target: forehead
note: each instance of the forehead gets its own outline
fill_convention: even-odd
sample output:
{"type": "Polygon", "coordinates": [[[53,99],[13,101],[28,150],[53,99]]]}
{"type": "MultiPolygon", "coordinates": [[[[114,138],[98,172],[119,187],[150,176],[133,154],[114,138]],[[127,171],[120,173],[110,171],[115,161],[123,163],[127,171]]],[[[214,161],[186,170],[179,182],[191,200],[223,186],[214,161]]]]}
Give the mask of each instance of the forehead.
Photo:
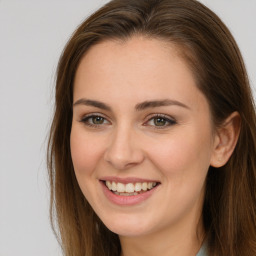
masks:
{"type": "Polygon", "coordinates": [[[105,41],[91,47],[82,59],[78,67],[75,78],[74,87],[74,100],[80,97],[98,97],[102,100],[106,100],[107,96],[114,99],[122,97],[122,99],[142,101],[146,98],[164,98],[169,97],[184,101],[188,103],[198,97],[202,97],[201,92],[198,90],[194,76],[186,62],[181,56],[179,48],[171,43],[156,39],[151,39],[140,36],[135,36],[125,41],[105,41]]]}

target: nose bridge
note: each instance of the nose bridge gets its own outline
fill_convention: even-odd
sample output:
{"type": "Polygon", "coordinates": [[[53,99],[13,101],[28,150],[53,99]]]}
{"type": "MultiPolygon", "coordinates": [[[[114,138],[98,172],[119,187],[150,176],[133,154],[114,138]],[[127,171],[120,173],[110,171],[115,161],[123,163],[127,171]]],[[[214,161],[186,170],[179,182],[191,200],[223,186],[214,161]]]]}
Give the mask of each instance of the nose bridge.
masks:
{"type": "Polygon", "coordinates": [[[138,137],[134,128],[126,123],[122,123],[124,124],[117,125],[113,130],[111,138],[108,146],[105,153],[105,160],[111,164],[115,169],[125,169],[137,164],[143,161],[143,154],[142,150],[139,146],[138,141],[138,137]]]}

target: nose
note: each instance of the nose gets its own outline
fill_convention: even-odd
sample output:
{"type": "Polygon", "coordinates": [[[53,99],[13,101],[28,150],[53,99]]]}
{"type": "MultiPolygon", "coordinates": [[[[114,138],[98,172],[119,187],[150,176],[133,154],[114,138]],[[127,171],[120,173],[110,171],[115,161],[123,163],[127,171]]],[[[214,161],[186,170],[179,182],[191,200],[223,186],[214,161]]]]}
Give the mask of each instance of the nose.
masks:
{"type": "Polygon", "coordinates": [[[136,132],[129,128],[125,127],[122,129],[116,129],[113,133],[110,139],[110,142],[105,152],[104,156],[104,160],[113,166],[115,169],[122,170],[128,169],[139,164],[143,162],[144,158],[143,150],[139,145],[139,136],[136,136],[136,132]]]}

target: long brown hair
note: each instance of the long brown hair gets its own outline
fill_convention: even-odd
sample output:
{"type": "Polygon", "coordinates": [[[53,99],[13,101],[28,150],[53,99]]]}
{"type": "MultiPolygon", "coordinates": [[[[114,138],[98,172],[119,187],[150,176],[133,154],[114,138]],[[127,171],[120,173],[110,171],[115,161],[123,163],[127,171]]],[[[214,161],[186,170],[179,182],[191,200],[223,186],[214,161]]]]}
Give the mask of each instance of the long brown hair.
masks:
{"type": "Polygon", "coordinates": [[[70,135],[72,118],[73,84],[75,73],[81,59],[89,48],[102,41],[111,39],[126,40],[135,34],[159,39],[173,43],[181,49],[183,58],[187,61],[195,77],[198,87],[204,94],[208,100],[210,107],[213,121],[216,127],[222,123],[232,112],[238,111],[241,117],[241,130],[237,145],[230,159],[226,165],[220,168],[210,167],[206,182],[206,192],[202,215],[207,242],[209,256],[256,256],[256,125],[255,108],[244,64],[240,52],[236,43],[228,29],[214,13],[202,4],[194,0],[113,0],[92,15],[79,26],[67,44],[59,61],[56,84],[55,112],[51,128],[48,147],[48,166],[51,189],[51,214],[52,222],[56,232],[60,234],[60,241],[64,254],[68,256],[119,256],[121,250],[118,236],[107,229],[95,214],[83,195],[75,178],[70,151],[70,135]]]}

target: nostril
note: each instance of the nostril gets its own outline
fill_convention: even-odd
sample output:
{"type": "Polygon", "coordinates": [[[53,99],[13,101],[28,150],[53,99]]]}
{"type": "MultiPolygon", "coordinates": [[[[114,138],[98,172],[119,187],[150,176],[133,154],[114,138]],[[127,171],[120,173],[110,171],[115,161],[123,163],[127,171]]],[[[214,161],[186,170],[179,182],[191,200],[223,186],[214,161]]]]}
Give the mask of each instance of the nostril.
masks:
{"type": "Polygon", "coordinates": [[[105,161],[116,169],[119,170],[127,169],[135,166],[143,162],[144,157],[142,153],[138,152],[120,152],[115,154],[114,152],[107,152],[105,155],[104,159],[105,161]]]}
{"type": "MultiPolygon", "coordinates": [[[[128,127],[126,127],[121,130],[119,130],[118,134],[114,137],[110,144],[106,149],[106,150],[104,154],[104,159],[108,164],[112,165],[115,169],[120,170],[127,169],[132,167],[143,162],[144,157],[143,152],[136,144],[128,134],[128,130],[127,132],[128,127]]],[[[130,130],[129,128],[129,132],[130,134],[130,130]]]]}

